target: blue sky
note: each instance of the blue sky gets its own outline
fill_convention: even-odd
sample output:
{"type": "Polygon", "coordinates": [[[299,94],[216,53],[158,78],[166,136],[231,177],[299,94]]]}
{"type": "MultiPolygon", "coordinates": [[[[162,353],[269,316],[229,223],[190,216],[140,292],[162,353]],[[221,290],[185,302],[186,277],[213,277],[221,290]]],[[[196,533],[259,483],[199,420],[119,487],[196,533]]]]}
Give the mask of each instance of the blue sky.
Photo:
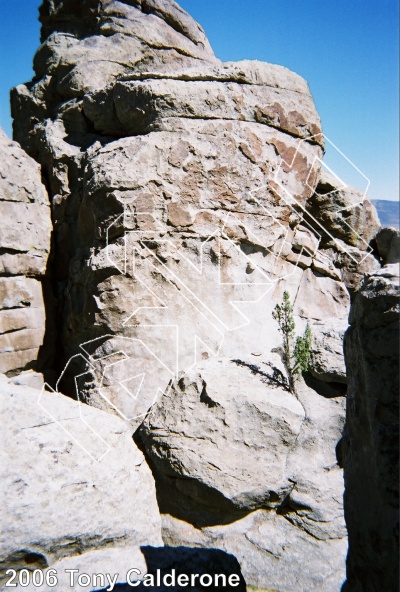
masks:
{"type": "MultiPolygon", "coordinates": [[[[338,148],[340,153],[329,143],[325,162],[343,180],[364,190],[371,180],[367,195],[372,199],[399,199],[399,69],[398,56],[399,0],[272,0],[181,0],[179,4],[203,25],[217,56],[223,60],[257,59],[283,65],[302,75],[308,82],[322,120],[324,132],[331,143],[338,148]]],[[[33,55],[39,44],[39,25],[36,13],[41,0],[2,0],[0,26],[0,125],[11,135],[8,92],[13,85],[30,80],[32,74],[31,66],[33,55]]]]}

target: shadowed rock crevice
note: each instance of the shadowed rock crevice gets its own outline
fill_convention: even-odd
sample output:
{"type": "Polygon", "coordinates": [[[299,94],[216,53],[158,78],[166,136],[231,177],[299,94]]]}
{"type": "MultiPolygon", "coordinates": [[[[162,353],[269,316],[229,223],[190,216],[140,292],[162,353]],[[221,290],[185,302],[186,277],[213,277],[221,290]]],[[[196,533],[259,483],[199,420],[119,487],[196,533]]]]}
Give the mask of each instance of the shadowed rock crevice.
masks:
{"type": "Polygon", "coordinates": [[[399,582],[398,552],[399,548],[399,326],[399,287],[398,262],[385,266],[378,272],[366,278],[352,306],[350,314],[350,326],[345,337],[345,355],[348,374],[348,401],[346,413],[346,429],[343,441],[343,454],[345,485],[345,513],[349,536],[349,550],[347,558],[347,580],[342,590],[348,592],[372,592],[379,589],[396,590],[399,582]]]}
{"type": "Polygon", "coordinates": [[[309,373],[304,373],[304,379],[306,384],[315,391],[321,396],[328,398],[342,397],[346,396],[347,392],[347,385],[340,382],[327,382],[319,380],[309,373]]]}
{"type": "Polygon", "coordinates": [[[16,551],[6,557],[1,559],[0,564],[0,569],[5,571],[8,569],[12,569],[16,570],[27,569],[32,570],[39,569],[43,570],[49,566],[45,556],[43,554],[31,551],[27,549],[22,549],[24,550],[16,551]]]}
{"type": "MultiPolygon", "coordinates": [[[[146,574],[153,575],[155,586],[140,584],[134,588],[141,591],[150,590],[170,590],[177,591],[183,589],[193,592],[210,589],[226,591],[232,591],[246,592],[246,584],[237,559],[232,555],[222,550],[193,548],[183,546],[177,547],[159,547],[143,546],[141,550],[146,562],[146,574]],[[189,585],[177,586],[178,579],[181,574],[187,577],[186,581],[189,585]],[[229,579],[234,573],[237,577],[232,586],[229,579]],[[167,575],[166,585],[162,586],[163,578],[167,575]],[[210,579],[206,576],[211,576],[213,584],[209,585],[210,579]],[[205,576],[203,585],[203,579],[199,579],[205,576]],[[157,583],[161,581],[161,586],[157,583]],[[173,584],[175,577],[175,586],[173,584]]],[[[114,588],[120,592],[127,592],[132,590],[132,586],[120,583],[114,588]]],[[[143,578],[143,572],[137,579],[143,578]]]]}

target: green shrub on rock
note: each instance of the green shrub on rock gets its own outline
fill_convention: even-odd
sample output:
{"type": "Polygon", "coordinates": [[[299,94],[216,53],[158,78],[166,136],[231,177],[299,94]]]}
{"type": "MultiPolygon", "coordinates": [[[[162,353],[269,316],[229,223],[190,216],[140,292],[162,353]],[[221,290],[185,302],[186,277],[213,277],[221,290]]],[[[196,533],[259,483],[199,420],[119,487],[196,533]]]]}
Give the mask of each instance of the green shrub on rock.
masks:
{"type": "Polygon", "coordinates": [[[283,295],[283,299],[282,303],[276,305],[272,314],[273,318],[277,321],[279,329],[283,337],[283,362],[286,369],[290,393],[296,394],[296,390],[295,386],[296,382],[303,372],[307,371],[310,357],[312,340],[311,329],[308,322],[303,336],[298,336],[295,340],[295,323],[293,315],[293,307],[290,301],[289,293],[286,290],[283,295]]]}

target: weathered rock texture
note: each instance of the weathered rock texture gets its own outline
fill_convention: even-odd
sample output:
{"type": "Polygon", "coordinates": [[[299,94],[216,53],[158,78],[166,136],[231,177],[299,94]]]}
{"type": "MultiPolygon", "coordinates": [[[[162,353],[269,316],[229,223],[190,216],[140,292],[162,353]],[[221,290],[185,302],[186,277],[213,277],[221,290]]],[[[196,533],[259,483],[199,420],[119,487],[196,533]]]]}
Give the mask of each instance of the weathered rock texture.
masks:
{"type": "MultiPolygon", "coordinates": [[[[75,592],[86,592],[90,590],[103,591],[110,587],[105,575],[110,574],[112,578],[118,573],[116,590],[120,592],[124,589],[120,586],[126,581],[126,575],[133,566],[140,570],[143,575],[147,570],[145,557],[139,547],[119,547],[107,545],[103,548],[91,550],[84,550],[82,554],[68,556],[54,562],[47,568],[42,568],[44,576],[44,583],[39,589],[43,592],[53,592],[56,588],[57,592],[70,592],[71,588],[75,592]],[[78,579],[78,574],[88,574],[91,579],[92,586],[80,585],[78,579]],[[55,586],[50,576],[55,573],[57,574],[57,583],[55,586]],[[73,585],[71,585],[71,570],[80,570],[73,573],[73,585]],[[50,585],[46,585],[49,580],[50,585]]],[[[14,590],[18,592],[37,592],[38,587],[33,584],[27,586],[18,585],[14,590]]],[[[132,586],[128,590],[132,590],[132,586]]]]}
{"type": "MultiPolygon", "coordinates": [[[[139,585],[137,589],[141,591],[145,590],[149,592],[176,592],[183,590],[190,592],[198,592],[205,589],[216,589],[226,592],[246,592],[247,588],[237,559],[230,554],[218,549],[204,549],[192,547],[157,547],[147,545],[128,549],[120,548],[110,548],[106,550],[89,551],[80,556],[68,557],[54,563],[48,571],[56,570],[58,575],[57,592],[70,592],[71,588],[76,592],[87,592],[89,585],[79,585],[78,574],[88,574],[91,579],[91,585],[89,589],[97,592],[111,590],[110,586],[103,574],[110,574],[113,579],[117,575],[117,585],[114,589],[120,592],[131,592],[136,586],[127,583],[129,571],[131,580],[149,573],[154,577],[155,586],[139,585]],[[227,585],[223,586],[219,577],[217,588],[199,586],[199,578],[204,574],[212,576],[224,574],[226,582],[233,573],[238,577],[234,586],[227,585]],[[180,574],[184,574],[189,579],[194,576],[195,585],[181,586],[171,586],[171,575],[174,571],[176,582],[180,574]],[[157,585],[157,576],[162,580],[165,575],[169,575],[168,586],[157,585]],[[70,572],[65,570],[80,570],[75,573],[75,585],[71,587],[70,572]],[[140,576],[135,572],[131,572],[133,566],[140,571],[140,576]]],[[[33,586],[17,586],[14,590],[19,591],[36,592],[38,588],[33,586]]],[[[41,592],[52,592],[56,587],[44,585],[40,587],[41,592]]]]}
{"type": "Polygon", "coordinates": [[[312,375],[319,380],[324,382],[341,383],[347,383],[346,372],[343,351],[343,337],[348,325],[347,318],[343,319],[331,319],[327,318],[326,320],[312,323],[312,342],[311,357],[309,365],[309,370],[312,375]]]}
{"type": "MultiPolygon", "coordinates": [[[[300,330],[308,320],[320,326],[331,323],[314,347],[314,382],[344,380],[340,349],[341,331],[350,307],[349,290],[355,292],[363,272],[381,267],[368,245],[378,225],[371,206],[351,190],[341,191],[334,181],[319,179],[324,144],[319,119],[306,81],[285,68],[255,61],[223,63],[216,59],[201,28],[173,0],[45,0],[41,9],[42,43],[34,59],[36,76],[31,83],[18,86],[11,95],[15,137],[41,165],[49,189],[54,227],[55,258],[52,268],[58,304],[58,362],[63,373],[58,388],[137,426],[156,400],[169,402],[169,386],[179,372],[187,371],[210,358],[251,360],[253,354],[271,351],[281,340],[270,315],[285,289],[289,290],[300,330]],[[321,349],[327,347],[330,353],[327,360],[321,349]]],[[[268,587],[270,578],[289,590],[282,577],[297,553],[310,555],[315,547],[313,566],[302,572],[302,589],[332,590],[337,586],[344,543],[341,521],[341,477],[333,457],[343,415],[343,399],[325,399],[306,389],[321,414],[318,421],[304,420],[302,406],[283,392],[278,417],[273,406],[265,411],[271,425],[267,431],[275,446],[271,450],[262,436],[265,421],[256,414],[258,435],[270,467],[278,463],[269,479],[261,480],[262,456],[251,476],[252,488],[243,490],[243,477],[246,473],[246,434],[237,426],[224,434],[240,451],[232,474],[204,473],[204,467],[190,464],[191,477],[179,481],[181,487],[194,483],[192,495],[205,497],[209,511],[258,512],[273,519],[273,529],[279,541],[290,528],[291,551],[268,565],[272,572],[263,572],[256,584],[268,587]],[[268,511],[268,499],[282,509],[296,471],[284,461],[300,438],[307,442],[301,464],[309,484],[291,493],[292,505],[284,517],[268,511]],[[326,566],[327,550],[332,551],[334,570],[326,566]],[[319,486],[313,478],[314,462],[318,463],[319,486]]],[[[233,399],[226,399],[234,414],[242,412],[233,399]]],[[[216,455],[211,442],[207,454],[216,455]]],[[[190,508],[184,520],[192,520],[190,508]]]]}
{"type": "Polygon", "coordinates": [[[320,176],[316,190],[308,204],[308,210],[322,226],[326,234],[323,239],[335,238],[344,240],[347,244],[357,247],[362,251],[366,250],[370,242],[375,236],[380,227],[379,220],[375,209],[369,200],[366,200],[362,192],[351,187],[339,187],[338,178],[324,170],[320,176]]]}
{"type": "MultiPolygon", "coordinates": [[[[258,62],[221,63],[213,54],[201,28],[173,2],[44,2],[41,12],[43,44],[35,57],[36,78],[30,84],[17,86],[12,95],[15,136],[42,165],[50,189],[55,235],[55,260],[53,268],[57,285],[60,367],[82,349],[92,375],[81,386],[81,397],[132,420],[142,415],[177,372],[210,355],[233,355],[276,346],[279,337],[275,328],[259,331],[286,285],[293,296],[297,315],[319,321],[346,317],[349,299],[341,271],[348,276],[365,256],[374,269],[380,265],[366,250],[374,229],[372,209],[350,193],[317,184],[323,143],[319,119],[306,82],[286,68],[258,62]],[[343,219],[348,215],[356,226],[354,237],[343,219]],[[327,191],[334,194],[337,205],[329,207],[327,191]],[[329,228],[330,235],[322,241],[321,224],[329,228]],[[100,385],[99,395],[90,385],[95,382],[100,385]],[[365,231],[365,240],[356,238],[365,231]]],[[[73,362],[64,375],[63,390],[72,391],[71,378],[84,368],[73,362]]]]}
{"type": "Polygon", "coordinates": [[[344,590],[351,592],[371,592],[382,589],[397,590],[399,581],[399,400],[399,289],[398,264],[385,265],[382,270],[366,278],[352,306],[350,317],[351,326],[345,335],[345,353],[348,378],[348,399],[346,417],[346,435],[344,448],[345,488],[345,511],[349,537],[349,551],[347,561],[347,580],[344,590]]]}
{"type": "Polygon", "coordinates": [[[165,542],[172,545],[187,544],[198,546],[222,548],[238,557],[247,584],[281,590],[338,590],[344,578],[344,556],[347,546],[346,533],[340,492],[343,486],[342,472],[337,462],[335,448],[343,429],[344,401],[342,397],[326,399],[304,385],[300,386],[298,399],[283,388],[279,373],[265,365],[263,369],[247,361],[219,360],[205,362],[189,374],[181,376],[153,409],[140,429],[140,436],[156,476],[158,498],[163,517],[165,542]]]}
{"type": "Polygon", "coordinates": [[[2,508],[1,518],[0,561],[2,568],[44,568],[65,557],[76,556],[88,551],[118,548],[123,551],[148,544],[157,546],[161,544],[161,522],[155,495],[154,480],[142,454],[132,442],[129,431],[122,421],[91,407],[82,405],[62,395],[10,384],[4,376],[0,381],[0,400],[3,423],[0,446],[2,458],[1,492],[2,508]]]}
{"type": "Polygon", "coordinates": [[[49,259],[52,227],[49,198],[41,179],[40,166],[24,152],[16,142],[12,142],[0,128],[0,159],[1,163],[0,188],[0,373],[14,374],[24,369],[36,367],[40,369],[49,364],[51,353],[44,345],[51,346],[51,335],[47,334],[45,345],[46,323],[49,330],[51,323],[50,303],[51,291],[47,277],[49,269],[49,259]],[[46,321],[46,306],[49,314],[46,321]]]}
{"type": "Polygon", "coordinates": [[[400,232],[392,228],[387,228],[385,227],[380,229],[375,238],[378,252],[379,255],[383,264],[388,264],[399,263],[400,259],[400,232]]]}
{"type": "Polygon", "coordinates": [[[380,267],[371,245],[380,227],[380,223],[375,208],[362,192],[348,186],[344,187],[335,176],[323,170],[314,193],[307,203],[307,212],[306,217],[309,221],[310,225],[320,237],[320,254],[332,261],[340,276],[346,285],[351,295],[357,291],[366,273],[371,273],[380,267]]]}

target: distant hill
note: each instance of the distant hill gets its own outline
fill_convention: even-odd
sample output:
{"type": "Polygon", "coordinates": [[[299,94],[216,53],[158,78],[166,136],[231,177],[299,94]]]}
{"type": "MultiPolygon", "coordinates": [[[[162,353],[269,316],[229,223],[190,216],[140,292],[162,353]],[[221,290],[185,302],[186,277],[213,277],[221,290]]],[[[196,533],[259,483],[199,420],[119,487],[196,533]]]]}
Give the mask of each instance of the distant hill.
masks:
{"type": "Polygon", "coordinates": [[[400,207],[400,201],[378,200],[371,200],[375,207],[378,213],[379,218],[382,226],[389,226],[394,228],[399,229],[400,207]]]}

